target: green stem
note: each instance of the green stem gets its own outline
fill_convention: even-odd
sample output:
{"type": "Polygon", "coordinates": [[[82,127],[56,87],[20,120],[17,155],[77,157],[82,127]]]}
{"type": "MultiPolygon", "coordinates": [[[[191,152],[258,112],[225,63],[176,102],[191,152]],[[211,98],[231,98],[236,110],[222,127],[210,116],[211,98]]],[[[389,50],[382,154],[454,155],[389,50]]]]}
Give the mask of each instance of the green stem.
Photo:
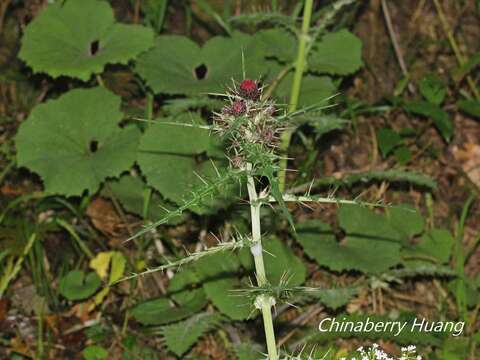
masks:
{"type": "MultiPolygon", "coordinates": [[[[459,65],[462,66],[465,62],[465,60],[453,34],[453,32],[450,26],[440,3],[438,0],[433,0],[436,9],[443,29],[445,33],[459,65]]],[[[474,96],[478,100],[480,100],[480,94],[477,89],[475,83],[469,74],[466,77],[469,86],[474,96]]]]}
{"type": "MultiPolygon", "coordinates": [[[[300,95],[303,73],[305,68],[306,50],[313,6],[313,0],[306,0],[304,6],[302,26],[297,54],[297,59],[295,65],[295,72],[290,95],[289,107],[288,111],[292,112],[296,110],[298,105],[298,100],[300,95]]],[[[287,130],[282,134],[280,147],[280,151],[283,156],[280,160],[279,165],[280,169],[278,174],[280,191],[283,192],[285,189],[287,161],[287,154],[293,132],[293,130],[287,130]]]]}
{"type": "MultiPolygon", "coordinates": [[[[261,202],[258,201],[258,194],[256,190],[253,176],[249,175],[247,179],[247,187],[249,196],[251,213],[252,235],[252,242],[251,251],[254,258],[257,282],[258,286],[263,286],[267,284],[267,280],[266,275],[263,256],[263,251],[261,241],[261,229],[260,214],[261,202]]],[[[278,356],[272,317],[271,308],[274,304],[274,300],[271,296],[261,295],[256,298],[255,305],[262,313],[269,360],[278,360],[278,356]]],[[[252,171],[252,165],[247,163],[247,170],[252,171]]]]}
{"type": "Polygon", "coordinates": [[[277,12],[278,10],[278,1],[276,0],[272,0],[271,3],[272,12],[277,12]]]}

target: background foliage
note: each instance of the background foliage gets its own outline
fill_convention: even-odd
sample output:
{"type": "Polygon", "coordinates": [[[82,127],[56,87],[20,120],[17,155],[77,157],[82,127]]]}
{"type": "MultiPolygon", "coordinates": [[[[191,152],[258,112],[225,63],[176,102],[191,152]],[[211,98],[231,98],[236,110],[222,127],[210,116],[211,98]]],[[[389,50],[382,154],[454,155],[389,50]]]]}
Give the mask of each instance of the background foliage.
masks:
{"type": "MultiPolygon", "coordinates": [[[[202,126],[211,124],[212,112],[221,110],[222,100],[213,95],[245,77],[259,80],[284,109],[290,104],[304,1],[236,2],[232,1],[102,0],[30,1],[7,0],[0,5],[0,121],[1,134],[0,245],[0,336],[4,358],[167,359],[259,359],[264,351],[260,320],[251,303],[256,291],[251,285],[253,265],[248,248],[221,251],[180,267],[116,283],[127,276],[170,263],[250,232],[244,185],[235,181],[217,185],[218,173],[229,172],[223,145],[202,126]],[[189,212],[173,213],[165,224],[125,244],[125,239],[191,199],[206,180],[221,189],[189,212]]],[[[478,52],[479,8],[475,1],[336,1],[316,1],[308,35],[298,106],[333,105],[318,113],[301,112],[291,127],[296,131],[291,142],[287,192],[294,194],[315,193],[393,206],[324,205],[291,206],[296,231],[272,208],[262,208],[267,275],[277,299],[278,341],[285,354],[306,354],[334,359],[346,356],[359,346],[375,341],[396,355],[401,345],[415,344],[427,359],[476,359],[479,345],[478,197],[480,184],[478,52]],[[370,334],[318,333],[318,320],[327,316],[377,320],[422,318],[467,322],[461,337],[435,333],[370,334]]]]}

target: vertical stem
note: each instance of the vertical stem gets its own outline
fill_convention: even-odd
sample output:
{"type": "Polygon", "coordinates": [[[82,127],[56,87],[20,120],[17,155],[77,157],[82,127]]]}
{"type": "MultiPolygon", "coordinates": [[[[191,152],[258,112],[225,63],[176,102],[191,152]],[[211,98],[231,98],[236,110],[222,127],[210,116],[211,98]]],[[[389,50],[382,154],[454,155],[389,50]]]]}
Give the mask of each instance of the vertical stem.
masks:
{"type": "MultiPolygon", "coordinates": [[[[313,0],[305,0],[301,33],[299,43],[297,54],[297,59],[295,65],[295,72],[290,95],[289,107],[288,111],[292,112],[296,110],[298,105],[298,101],[300,94],[303,73],[305,68],[306,48],[308,37],[313,6],[313,0]]],[[[285,187],[287,160],[287,154],[293,132],[292,130],[287,130],[282,134],[280,147],[280,151],[283,156],[280,160],[279,165],[280,169],[278,174],[280,191],[284,193],[285,187]]]]}
{"type": "Polygon", "coordinates": [[[271,8],[272,12],[277,12],[278,10],[278,1],[276,0],[271,0],[271,8]]]}
{"type": "MultiPolygon", "coordinates": [[[[438,0],[433,0],[436,9],[438,13],[443,30],[445,33],[454,53],[458,63],[461,67],[465,62],[465,60],[460,49],[457,44],[452,30],[449,24],[444,12],[438,0]]],[[[480,99],[480,95],[477,88],[475,83],[470,75],[467,75],[466,78],[469,86],[475,98],[478,100],[480,99]]]]}
{"type": "MultiPolygon", "coordinates": [[[[249,196],[251,213],[252,235],[252,243],[251,251],[254,258],[257,283],[259,287],[267,284],[266,274],[265,270],[261,240],[261,230],[260,213],[261,203],[258,202],[258,197],[253,176],[249,175],[247,179],[247,187],[249,196]]],[[[272,317],[271,308],[274,304],[274,300],[271,296],[259,295],[256,300],[256,306],[260,309],[262,313],[269,360],[278,360],[278,356],[272,317]]],[[[252,171],[252,165],[247,163],[247,171],[252,171]]]]}

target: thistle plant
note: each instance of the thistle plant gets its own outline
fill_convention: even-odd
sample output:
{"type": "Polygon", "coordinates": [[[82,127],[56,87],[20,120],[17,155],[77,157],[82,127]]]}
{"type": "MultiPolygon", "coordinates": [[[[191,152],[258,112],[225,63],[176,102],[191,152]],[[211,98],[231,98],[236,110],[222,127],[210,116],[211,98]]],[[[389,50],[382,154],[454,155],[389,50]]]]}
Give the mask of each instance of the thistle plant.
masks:
{"type": "Polygon", "coordinates": [[[168,211],[163,218],[145,227],[128,240],[136,238],[180,215],[185,211],[200,204],[207,198],[212,197],[235,182],[246,183],[250,210],[251,235],[238,234],[235,239],[227,242],[220,242],[215,246],[189,254],[185,257],[142,272],[133,274],[123,279],[124,280],[172,268],[177,268],[216,253],[248,247],[254,260],[256,288],[247,290],[255,308],[262,313],[268,355],[268,359],[276,360],[280,358],[276,343],[272,315],[272,310],[278,301],[286,301],[285,296],[300,291],[311,291],[311,288],[290,288],[287,277],[277,285],[269,283],[266,273],[262,243],[262,233],[260,213],[262,205],[275,202],[293,229],[293,220],[284,202],[305,202],[379,205],[363,203],[355,200],[336,199],[332,196],[323,197],[313,196],[308,192],[303,197],[280,192],[277,174],[280,169],[278,164],[281,159],[277,150],[282,134],[298,117],[308,112],[318,112],[328,106],[320,104],[289,113],[266,95],[265,87],[260,85],[259,80],[245,79],[239,83],[234,83],[225,94],[212,94],[225,98],[225,104],[220,111],[214,113],[213,125],[167,123],[171,125],[206,128],[211,130],[213,135],[220,138],[226,149],[226,156],[229,160],[229,168],[225,171],[219,172],[215,179],[203,179],[203,185],[193,191],[190,198],[185,200],[176,210],[168,211]]]}

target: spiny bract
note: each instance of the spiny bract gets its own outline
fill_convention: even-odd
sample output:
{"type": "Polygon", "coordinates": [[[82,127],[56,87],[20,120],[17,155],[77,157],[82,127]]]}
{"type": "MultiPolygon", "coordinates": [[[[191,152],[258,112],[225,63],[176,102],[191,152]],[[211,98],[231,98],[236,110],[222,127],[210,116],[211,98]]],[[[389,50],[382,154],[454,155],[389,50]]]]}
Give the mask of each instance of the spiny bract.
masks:
{"type": "Polygon", "coordinates": [[[232,156],[232,164],[236,167],[242,167],[246,162],[254,164],[266,155],[271,159],[275,157],[275,151],[279,138],[279,133],[283,128],[284,124],[275,117],[277,110],[273,101],[263,96],[263,87],[259,87],[257,81],[249,79],[245,79],[239,85],[234,82],[233,88],[230,88],[225,95],[229,102],[222,108],[221,112],[215,114],[214,120],[217,131],[227,144],[229,151],[232,156]]]}

